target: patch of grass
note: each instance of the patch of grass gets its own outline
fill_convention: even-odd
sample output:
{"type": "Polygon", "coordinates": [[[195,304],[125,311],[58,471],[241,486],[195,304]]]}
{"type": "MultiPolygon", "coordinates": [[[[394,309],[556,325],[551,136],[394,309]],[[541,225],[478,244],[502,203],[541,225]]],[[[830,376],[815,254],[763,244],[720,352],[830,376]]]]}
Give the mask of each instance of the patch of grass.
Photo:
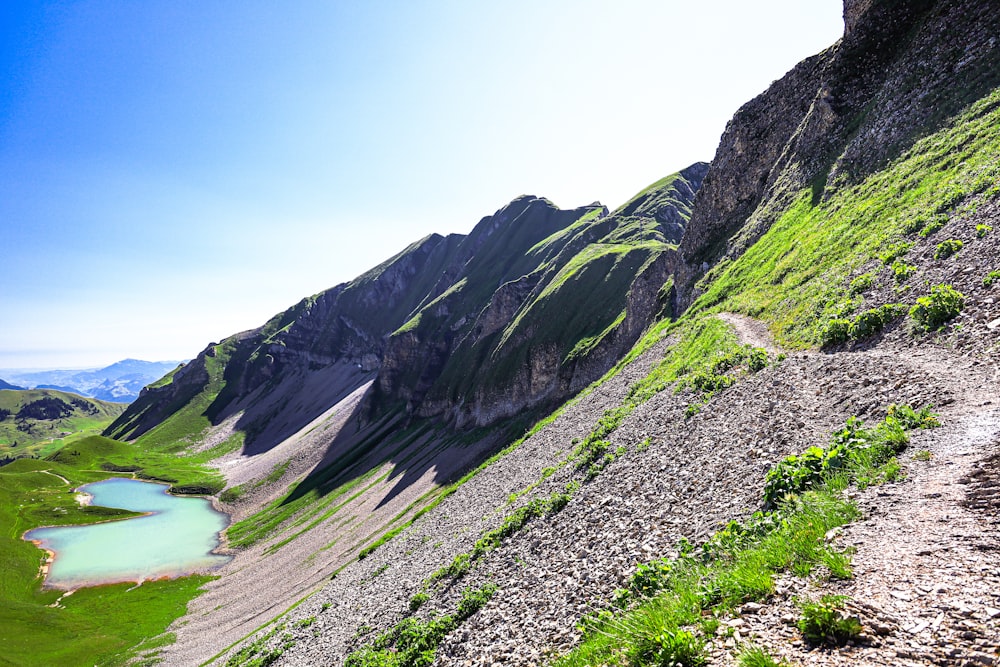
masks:
{"type": "Polygon", "coordinates": [[[873,273],[866,273],[858,276],[851,281],[848,291],[850,295],[856,295],[861,294],[869,290],[873,283],[873,273]]]}
{"type": "Polygon", "coordinates": [[[916,451],[913,455],[913,460],[925,462],[931,460],[932,454],[929,450],[923,449],[916,451]]]}
{"type": "Polygon", "coordinates": [[[939,260],[946,259],[952,256],[961,250],[964,244],[961,240],[953,239],[948,239],[937,245],[936,250],[934,255],[934,259],[939,260]]]}
{"type": "Polygon", "coordinates": [[[982,238],[986,237],[989,233],[993,231],[993,227],[989,225],[985,224],[976,224],[976,232],[977,238],[982,238]]]}
{"type": "Polygon", "coordinates": [[[741,648],[736,657],[739,667],[789,667],[787,662],[783,660],[779,661],[775,660],[766,650],[754,645],[748,645],[741,648]]]}
{"type": "Polygon", "coordinates": [[[800,602],[802,616],[798,623],[799,628],[807,642],[814,645],[828,645],[841,646],[860,635],[862,627],[857,617],[849,616],[842,611],[846,597],[842,596],[824,595],[819,602],[807,601],[800,602]]]}
{"type": "Polygon", "coordinates": [[[1000,283],[1000,270],[993,270],[988,273],[983,279],[982,283],[984,287],[991,287],[995,283],[1000,283]]]}
{"type": "Polygon", "coordinates": [[[495,584],[487,584],[480,589],[465,589],[454,614],[421,619],[412,616],[404,619],[386,632],[348,655],[344,663],[345,667],[424,667],[433,663],[437,648],[446,635],[457,628],[486,604],[498,590],[495,584]]]}

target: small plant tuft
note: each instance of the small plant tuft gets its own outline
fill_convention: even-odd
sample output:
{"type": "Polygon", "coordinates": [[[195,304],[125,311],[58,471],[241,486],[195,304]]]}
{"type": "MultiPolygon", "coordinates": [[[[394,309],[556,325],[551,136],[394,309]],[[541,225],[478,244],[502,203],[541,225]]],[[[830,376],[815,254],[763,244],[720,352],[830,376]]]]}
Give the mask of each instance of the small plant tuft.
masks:
{"type": "Polygon", "coordinates": [[[743,646],[743,648],[737,656],[737,664],[741,667],[788,667],[788,664],[785,660],[777,661],[763,649],[754,645],[743,646]]]}
{"type": "Polygon", "coordinates": [[[930,295],[917,298],[917,302],[910,310],[909,315],[919,327],[926,331],[932,331],[940,328],[944,323],[958,315],[965,306],[965,296],[949,285],[940,284],[932,287],[930,295]]]}
{"type": "Polygon", "coordinates": [[[961,240],[953,239],[948,239],[937,245],[937,247],[934,255],[934,259],[941,260],[949,258],[961,250],[963,246],[963,242],[961,240]]]}
{"type": "Polygon", "coordinates": [[[993,229],[991,226],[984,224],[977,224],[976,229],[976,233],[978,238],[983,238],[993,231],[993,229]]]}
{"type": "Polygon", "coordinates": [[[682,667],[700,667],[706,664],[706,658],[702,641],[690,632],[679,629],[664,629],[658,633],[640,638],[631,648],[629,652],[629,659],[633,665],[665,667],[671,666],[682,667]]]}
{"type": "Polygon", "coordinates": [[[862,627],[858,618],[846,615],[843,611],[845,596],[826,595],[818,602],[804,601],[799,604],[803,614],[797,625],[808,643],[815,645],[828,645],[841,646],[861,635],[862,627]]]}
{"type": "Polygon", "coordinates": [[[995,283],[1000,282],[1000,270],[992,270],[984,277],[982,282],[984,287],[991,287],[995,283]]]}

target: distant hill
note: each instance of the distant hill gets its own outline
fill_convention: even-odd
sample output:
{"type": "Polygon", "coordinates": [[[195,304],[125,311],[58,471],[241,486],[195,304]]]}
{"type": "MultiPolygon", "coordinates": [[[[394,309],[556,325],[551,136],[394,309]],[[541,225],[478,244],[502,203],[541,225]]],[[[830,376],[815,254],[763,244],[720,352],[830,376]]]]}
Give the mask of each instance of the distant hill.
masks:
{"type": "Polygon", "coordinates": [[[98,400],[71,393],[49,389],[30,389],[26,390],[0,390],[0,458],[16,458],[46,454],[58,448],[67,439],[97,433],[124,411],[125,404],[98,400]]]}
{"type": "Polygon", "coordinates": [[[52,389],[74,393],[84,396],[119,403],[129,403],[136,399],[143,387],[154,382],[176,368],[182,362],[178,361],[160,361],[154,362],[132,359],[124,359],[101,369],[56,369],[33,371],[3,370],[4,377],[23,386],[2,386],[8,384],[0,380],[0,389],[52,389]]]}
{"type": "Polygon", "coordinates": [[[0,378],[0,390],[20,390],[25,388],[18,386],[14,385],[7,382],[0,378]]]}

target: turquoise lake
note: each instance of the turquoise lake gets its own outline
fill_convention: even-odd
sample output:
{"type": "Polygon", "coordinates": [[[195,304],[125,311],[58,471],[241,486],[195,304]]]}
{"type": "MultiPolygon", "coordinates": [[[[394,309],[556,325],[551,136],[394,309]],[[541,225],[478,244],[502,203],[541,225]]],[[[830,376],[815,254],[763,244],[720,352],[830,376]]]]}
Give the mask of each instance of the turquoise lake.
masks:
{"type": "Polygon", "coordinates": [[[114,478],[82,486],[79,490],[92,496],[91,504],[151,513],[145,516],[84,526],[38,528],[25,533],[25,539],[40,542],[41,546],[56,553],[46,577],[45,586],[64,589],[118,582],[138,582],[165,577],[174,577],[210,570],[227,562],[229,557],[211,553],[219,544],[219,534],[228,524],[227,516],[214,510],[208,499],[170,496],[166,485],[121,478],[114,478]]]}

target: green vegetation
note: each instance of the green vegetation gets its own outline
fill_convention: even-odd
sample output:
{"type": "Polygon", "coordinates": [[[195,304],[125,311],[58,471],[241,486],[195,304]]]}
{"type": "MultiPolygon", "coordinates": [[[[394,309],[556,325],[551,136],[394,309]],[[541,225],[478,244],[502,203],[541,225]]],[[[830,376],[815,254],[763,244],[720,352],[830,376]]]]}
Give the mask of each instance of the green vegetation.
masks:
{"type": "Polygon", "coordinates": [[[172,640],[168,637],[153,641],[176,618],[185,612],[187,604],[212,577],[196,576],[167,581],[144,582],[142,586],[123,584],[81,589],[64,598],[61,591],[42,589],[39,569],[44,557],[41,550],[20,538],[24,532],[38,526],[83,524],[136,515],[129,511],[77,504],[73,487],[108,478],[125,469],[140,478],[174,482],[173,491],[195,492],[221,488],[221,477],[193,463],[98,436],[93,436],[72,442],[47,459],[21,459],[0,468],[0,524],[6,528],[0,536],[0,637],[4,658],[16,664],[76,665],[83,664],[121,664],[172,640]]]}
{"type": "Polygon", "coordinates": [[[909,311],[910,316],[918,327],[926,331],[931,331],[939,329],[949,320],[957,316],[964,309],[965,297],[949,285],[937,285],[932,288],[930,295],[919,297],[916,303],[909,311]]]}
{"type": "Polygon", "coordinates": [[[982,238],[986,237],[989,233],[993,231],[993,227],[985,224],[976,224],[976,232],[977,238],[982,238]]]}
{"type": "Polygon", "coordinates": [[[896,283],[900,284],[906,281],[917,271],[917,267],[900,260],[895,260],[890,267],[896,283]]]}
{"type": "Polygon", "coordinates": [[[737,656],[737,664],[741,667],[789,667],[787,662],[776,660],[763,649],[756,646],[750,645],[742,648],[740,652],[737,656]]]}
{"type": "Polygon", "coordinates": [[[859,620],[855,617],[845,615],[842,611],[846,598],[842,596],[825,595],[817,602],[805,600],[799,603],[803,614],[797,625],[804,637],[810,643],[816,645],[829,644],[827,645],[841,646],[860,635],[862,628],[859,620]]]}
{"type": "MultiPolygon", "coordinates": [[[[865,429],[855,417],[833,435],[829,448],[814,447],[802,455],[787,458],[769,472],[763,502],[766,509],[741,522],[732,521],[698,548],[684,539],[677,546],[678,557],[656,560],[638,567],[625,588],[616,592],[611,607],[589,614],[580,621],[583,644],[554,663],[558,667],[605,665],[700,664],[705,658],[701,644],[718,628],[718,617],[749,601],[766,599],[773,593],[775,573],[789,571],[802,578],[818,571],[828,578],[850,578],[849,554],[832,547],[824,538],[830,529],[856,519],[860,513],[841,493],[850,484],[864,484],[884,478],[906,436],[904,428],[934,426],[938,422],[929,409],[914,410],[908,406],[890,406],[886,419],[875,429],[865,429]]],[[[836,602],[826,598],[819,603],[803,603],[803,633],[809,641],[839,641],[861,630],[837,611],[836,602]]],[[[778,665],[762,651],[744,648],[739,658],[740,665],[778,665]]]]}
{"type": "Polygon", "coordinates": [[[227,660],[226,667],[266,667],[277,661],[284,653],[294,645],[294,640],[291,634],[285,631],[287,626],[283,623],[278,625],[251,643],[244,646],[227,660]]]}
{"type": "Polygon", "coordinates": [[[454,614],[431,617],[427,619],[408,617],[387,631],[349,655],[345,661],[345,667],[423,667],[433,663],[437,648],[446,635],[458,627],[487,603],[497,591],[495,584],[487,584],[480,589],[465,589],[454,614]]]}
{"type": "Polygon", "coordinates": [[[0,458],[43,457],[56,451],[67,443],[91,435],[97,435],[125,410],[126,404],[106,402],[56,390],[42,389],[27,390],[0,390],[0,458]]]}
{"type": "Polygon", "coordinates": [[[995,283],[1000,283],[1000,270],[993,270],[988,273],[983,279],[982,284],[983,282],[984,287],[991,287],[995,283]]]}
{"type": "Polygon", "coordinates": [[[1000,193],[994,186],[1000,178],[1000,165],[995,158],[1000,151],[1000,89],[971,105],[944,128],[920,140],[885,169],[852,186],[842,188],[815,202],[808,188],[778,218],[759,241],[738,258],[718,268],[716,280],[705,282],[705,293],[691,306],[690,314],[719,309],[747,314],[769,322],[780,343],[793,347],[804,347],[821,343],[827,320],[843,318],[842,305],[851,299],[849,277],[876,257],[888,266],[903,258],[913,243],[905,238],[913,229],[913,220],[931,211],[952,217],[1000,193]]]}
{"type": "Polygon", "coordinates": [[[935,260],[947,259],[961,250],[963,246],[963,242],[961,240],[949,239],[937,245],[934,257],[935,260]]]}

